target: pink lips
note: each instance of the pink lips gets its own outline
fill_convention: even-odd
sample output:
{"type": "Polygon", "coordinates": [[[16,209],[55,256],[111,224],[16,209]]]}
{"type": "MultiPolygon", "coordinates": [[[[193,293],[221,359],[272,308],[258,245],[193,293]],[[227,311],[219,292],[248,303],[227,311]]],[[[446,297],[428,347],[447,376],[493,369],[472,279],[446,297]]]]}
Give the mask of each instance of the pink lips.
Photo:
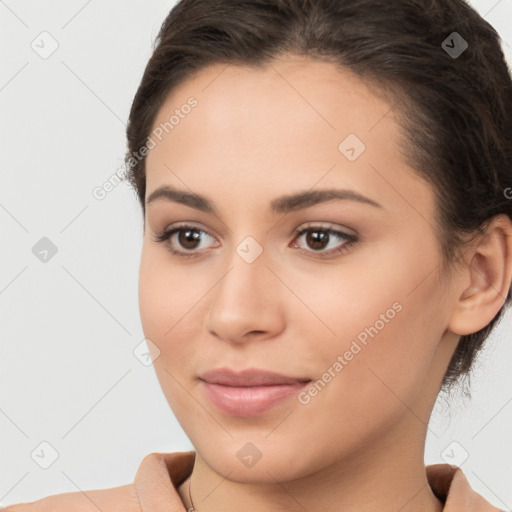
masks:
{"type": "Polygon", "coordinates": [[[227,368],[221,368],[204,373],[200,377],[206,395],[216,407],[228,415],[248,417],[260,414],[268,410],[284,400],[298,393],[311,379],[292,377],[262,370],[250,369],[239,372],[235,372],[227,368]]]}

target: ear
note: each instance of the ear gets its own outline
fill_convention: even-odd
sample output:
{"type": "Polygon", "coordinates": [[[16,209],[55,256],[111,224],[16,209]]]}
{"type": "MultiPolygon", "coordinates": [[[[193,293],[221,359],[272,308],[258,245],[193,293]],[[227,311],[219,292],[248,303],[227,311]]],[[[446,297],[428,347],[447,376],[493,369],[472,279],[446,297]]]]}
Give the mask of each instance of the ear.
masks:
{"type": "Polygon", "coordinates": [[[447,328],[455,334],[464,335],[475,333],[489,324],[496,315],[505,302],[512,281],[512,222],[506,215],[502,214],[493,218],[485,232],[471,248],[469,261],[460,274],[460,286],[457,292],[458,298],[454,308],[447,328]]]}

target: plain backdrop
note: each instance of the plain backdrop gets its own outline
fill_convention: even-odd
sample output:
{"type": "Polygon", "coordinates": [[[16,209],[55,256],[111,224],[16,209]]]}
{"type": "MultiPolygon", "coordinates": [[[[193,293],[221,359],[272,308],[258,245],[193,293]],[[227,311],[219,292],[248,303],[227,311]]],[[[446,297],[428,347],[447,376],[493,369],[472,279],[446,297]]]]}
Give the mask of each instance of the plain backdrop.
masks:
{"type": "MultiPolygon", "coordinates": [[[[174,2],[159,0],[130,1],[112,0],[34,1],[0,0],[1,71],[0,76],[1,132],[1,160],[0,214],[2,243],[0,274],[1,353],[0,416],[0,504],[9,504],[35,500],[50,494],[112,487],[131,483],[142,458],[149,453],[194,449],[167,404],[151,365],[145,366],[134,354],[140,354],[144,337],[139,316],[137,290],[142,234],[142,214],[133,190],[121,182],[100,201],[92,193],[122,167],[125,148],[125,125],[133,97],[151,52],[153,40],[174,2]]],[[[449,455],[462,467],[472,487],[497,507],[510,511],[512,506],[512,326],[510,311],[488,342],[472,378],[472,401],[454,398],[447,404],[440,395],[428,430],[425,463],[446,462],[449,455]]],[[[512,0],[473,0],[470,4],[500,32],[509,65],[512,61],[512,0]]]]}

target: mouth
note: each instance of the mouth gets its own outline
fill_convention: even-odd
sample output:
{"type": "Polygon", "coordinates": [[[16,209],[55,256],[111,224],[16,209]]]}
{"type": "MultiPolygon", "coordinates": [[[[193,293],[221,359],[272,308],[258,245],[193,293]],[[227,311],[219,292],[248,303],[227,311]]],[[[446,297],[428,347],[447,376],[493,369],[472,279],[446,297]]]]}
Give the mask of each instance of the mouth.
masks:
{"type": "Polygon", "coordinates": [[[256,416],[267,411],[300,392],[312,380],[308,378],[298,378],[258,369],[248,369],[240,372],[236,372],[227,368],[220,368],[202,374],[199,378],[206,397],[222,412],[230,416],[249,417],[256,416]]]}

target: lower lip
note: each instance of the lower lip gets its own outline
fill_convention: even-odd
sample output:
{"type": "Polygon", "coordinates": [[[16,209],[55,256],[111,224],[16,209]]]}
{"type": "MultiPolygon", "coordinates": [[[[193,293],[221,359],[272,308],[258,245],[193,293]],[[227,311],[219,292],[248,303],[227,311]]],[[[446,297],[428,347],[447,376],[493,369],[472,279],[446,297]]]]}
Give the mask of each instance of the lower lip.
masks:
{"type": "Polygon", "coordinates": [[[273,385],[246,387],[234,387],[210,383],[205,381],[201,381],[206,394],[213,404],[226,414],[233,416],[246,417],[256,416],[270,409],[279,403],[295,395],[306,386],[308,385],[310,381],[290,384],[273,385]]]}

